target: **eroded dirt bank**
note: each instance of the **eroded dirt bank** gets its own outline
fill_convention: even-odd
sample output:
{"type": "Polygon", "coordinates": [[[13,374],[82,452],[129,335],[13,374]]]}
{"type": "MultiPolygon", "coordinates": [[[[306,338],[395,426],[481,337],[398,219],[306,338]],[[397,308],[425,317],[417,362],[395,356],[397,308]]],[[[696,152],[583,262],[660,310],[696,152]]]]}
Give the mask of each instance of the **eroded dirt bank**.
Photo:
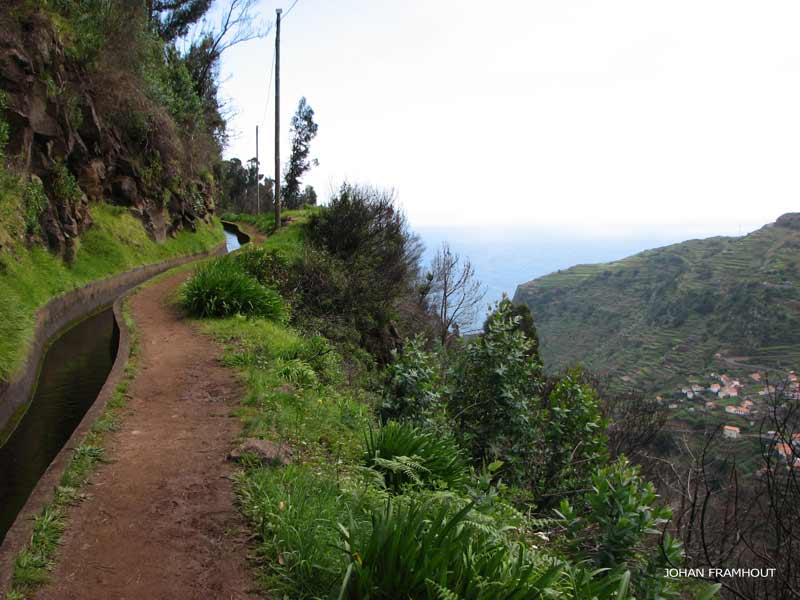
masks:
{"type": "Polygon", "coordinates": [[[210,599],[256,598],[245,560],[247,553],[244,526],[234,504],[231,466],[225,459],[235,441],[240,424],[230,415],[241,390],[233,372],[219,365],[220,349],[181,317],[177,309],[166,302],[171,293],[187,275],[182,273],[141,290],[130,302],[139,341],[138,373],[129,389],[128,405],[121,429],[111,436],[106,455],[111,462],[100,467],[84,490],[90,497],[72,508],[51,582],[33,596],[38,599],[210,599]]]}

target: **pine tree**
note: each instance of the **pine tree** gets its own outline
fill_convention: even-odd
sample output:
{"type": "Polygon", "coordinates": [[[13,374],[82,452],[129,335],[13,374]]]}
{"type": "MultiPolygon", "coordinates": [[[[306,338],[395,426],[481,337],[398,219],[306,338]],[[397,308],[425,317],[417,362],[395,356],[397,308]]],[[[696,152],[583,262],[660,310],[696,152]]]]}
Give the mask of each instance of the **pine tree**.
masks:
{"type": "Polygon", "coordinates": [[[318,126],[313,120],[314,112],[304,96],[300,101],[296,112],[292,119],[291,125],[292,139],[292,149],[284,177],[285,181],[284,201],[287,208],[296,208],[301,204],[302,196],[300,186],[302,177],[313,166],[319,165],[317,159],[309,160],[310,148],[310,143],[317,134],[318,126]]]}

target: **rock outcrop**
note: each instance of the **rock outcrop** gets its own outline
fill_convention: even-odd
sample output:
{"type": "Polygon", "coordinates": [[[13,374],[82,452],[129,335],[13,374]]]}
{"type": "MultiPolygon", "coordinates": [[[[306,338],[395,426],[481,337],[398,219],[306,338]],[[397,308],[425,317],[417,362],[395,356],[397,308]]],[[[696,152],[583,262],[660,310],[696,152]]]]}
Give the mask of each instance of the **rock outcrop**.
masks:
{"type": "Polygon", "coordinates": [[[42,183],[49,202],[40,217],[41,235],[52,250],[70,261],[74,257],[77,239],[92,223],[89,213],[91,203],[105,201],[127,207],[140,219],[151,238],[160,241],[184,228],[195,230],[197,219],[209,221],[214,209],[212,185],[188,174],[177,164],[162,164],[163,155],[158,148],[172,144],[170,128],[150,126],[141,140],[131,135],[120,122],[120,117],[109,107],[108,92],[92,84],[92,76],[66,52],[50,20],[45,16],[36,13],[24,18],[0,17],[0,91],[5,97],[6,113],[0,116],[9,124],[10,134],[6,154],[16,172],[38,178],[42,183]],[[80,190],[68,197],[59,194],[56,171],[63,166],[80,190]]]}

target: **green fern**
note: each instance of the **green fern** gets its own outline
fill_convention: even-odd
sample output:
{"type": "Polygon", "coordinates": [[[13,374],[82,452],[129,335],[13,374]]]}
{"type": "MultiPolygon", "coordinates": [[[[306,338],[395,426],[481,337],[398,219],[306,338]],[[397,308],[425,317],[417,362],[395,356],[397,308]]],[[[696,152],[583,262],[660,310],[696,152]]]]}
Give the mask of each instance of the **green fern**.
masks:
{"type": "Polygon", "coordinates": [[[411,484],[435,487],[442,484],[451,489],[461,489],[465,486],[468,476],[468,468],[464,455],[451,437],[440,435],[434,431],[419,428],[407,423],[389,422],[377,431],[371,429],[365,433],[364,464],[383,473],[387,488],[399,492],[404,485],[411,484]]]}

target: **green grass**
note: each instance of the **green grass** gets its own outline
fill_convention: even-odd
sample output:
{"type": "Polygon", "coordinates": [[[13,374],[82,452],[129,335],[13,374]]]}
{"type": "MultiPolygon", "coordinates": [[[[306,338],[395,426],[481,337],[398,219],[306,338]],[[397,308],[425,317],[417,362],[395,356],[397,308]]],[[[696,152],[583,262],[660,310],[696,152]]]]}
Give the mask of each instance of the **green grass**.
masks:
{"type": "Polygon", "coordinates": [[[152,241],[145,232],[140,221],[123,209],[102,204],[92,206],[91,213],[94,225],[82,235],[75,263],[70,266],[44,248],[37,246],[27,250],[21,242],[0,251],[0,313],[4,317],[0,323],[0,380],[7,379],[22,363],[28,351],[33,335],[37,310],[53,298],[88,283],[138,266],[205,251],[224,241],[224,235],[218,220],[211,226],[200,225],[197,233],[183,232],[161,244],[152,241]]]}
{"type": "Polygon", "coordinates": [[[268,249],[278,251],[287,261],[293,261],[302,257],[304,252],[305,226],[312,214],[321,209],[315,208],[309,209],[283,211],[283,217],[291,220],[290,224],[273,233],[274,227],[274,215],[270,214],[255,215],[239,214],[224,214],[222,219],[234,222],[242,222],[253,226],[261,232],[269,235],[263,246],[268,249]]]}
{"type": "MultiPolygon", "coordinates": [[[[273,212],[257,215],[247,214],[225,213],[222,217],[223,220],[234,222],[239,222],[248,224],[254,227],[259,231],[265,234],[270,234],[274,231],[275,218],[273,212]]],[[[310,215],[321,209],[318,208],[308,208],[306,209],[286,210],[282,211],[282,221],[286,219],[295,224],[299,221],[305,222],[310,215]]]]}
{"type": "Polygon", "coordinates": [[[131,335],[130,357],[125,367],[123,378],[80,446],[75,449],[51,501],[36,518],[30,542],[18,555],[15,562],[11,589],[6,598],[25,598],[38,586],[48,581],[60,543],[61,537],[66,525],[68,507],[82,499],[81,489],[97,465],[104,461],[106,437],[108,433],[117,429],[126,403],[128,387],[136,372],[138,345],[136,330],[126,303],[123,308],[123,317],[131,335]]]}
{"type": "Polygon", "coordinates": [[[262,317],[272,320],[283,321],[286,316],[286,308],[278,292],[262,285],[228,257],[222,257],[200,266],[190,279],[182,286],[181,295],[183,305],[191,315],[198,317],[222,317],[237,314],[262,317]]]}
{"type": "Polygon", "coordinates": [[[367,510],[375,500],[366,495],[344,488],[336,476],[320,465],[302,464],[289,466],[284,469],[250,469],[240,479],[238,489],[241,506],[261,540],[257,553],[264,566],[261,580],[264,590],[280,597],[285,594],[293,598],[324,598],[339,582],[348,562],[348,557],[340,548],[340,532],[332,523],[348,523],[355,533],[368,527],[367,510]]]}

